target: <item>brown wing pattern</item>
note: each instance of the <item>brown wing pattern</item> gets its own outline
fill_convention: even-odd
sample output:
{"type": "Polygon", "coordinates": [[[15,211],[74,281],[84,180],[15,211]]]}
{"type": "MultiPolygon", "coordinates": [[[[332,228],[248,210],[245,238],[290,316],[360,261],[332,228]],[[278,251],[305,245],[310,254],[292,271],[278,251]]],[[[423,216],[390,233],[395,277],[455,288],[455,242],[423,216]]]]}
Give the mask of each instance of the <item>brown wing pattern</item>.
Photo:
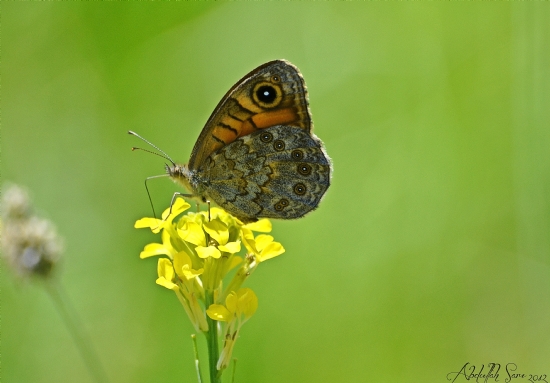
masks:
{"type": "Polygon", "coordinates": [[[232,87],[222,99],[213,112],[202,131],[193,149],[189,163],[189,170],[197,170],[211,154],[239,138],[250,134],[260,129],[278,125],[295,126],[311,133],[312,125],[308,104],[307,90],[302,75],[296,67],[287,61],[283,60],[276,60],[267,63],[255,69],[244,77],[232,87]]]}

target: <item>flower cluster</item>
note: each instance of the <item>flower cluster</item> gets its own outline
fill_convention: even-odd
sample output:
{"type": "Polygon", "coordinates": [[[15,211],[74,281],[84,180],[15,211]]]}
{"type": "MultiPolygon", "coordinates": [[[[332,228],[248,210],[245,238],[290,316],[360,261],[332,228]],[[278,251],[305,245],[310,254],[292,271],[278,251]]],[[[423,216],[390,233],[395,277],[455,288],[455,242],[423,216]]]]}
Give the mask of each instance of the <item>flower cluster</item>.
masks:
{"type": "Polygon", "coordinates": [[[271,232],[271,223],[266,219],[246,225],[221,209],[213,208],[206,212],[181,214],[191,206],[179,197],[171,207],[163,212],[162,219],[142,218],[135,223],[135,228],[149,228],[155,233],[161,232],[162,243],[153,243],[146,245],[139,257],[146,258],[159,255],[164,256],[158,260],[158,276],[156,283],[174,292],[184,308],[196,331],[208,332],[209,328],[208,318],[225,323],[224,336],[224,345],[218,360],[217,369],[222,371],[229,363],[234,345],[241,327],[256,311],[258,303],[255,293],[249,288],[240,287],[260,263],[282,254],[285,250],[280,243],[274,241],[272,236],[265,234],[254,235],[254,232],[271,232]],[[246,251],[245,256],[241,255],[243,246],[246,251]]]}
{"type": "Polygon", "coordinates": [[[53,225],[50,221],[39,217],[33,213],[28,195],[25,189],[15,185],[11,185],[4,188],[1,204],[2,215],[1,230],[2,256],[18,277],[24,277],[35,276],[43,278],[50,276],[55,265],[60,259],[62,251],[62,245],[53,225]]]}

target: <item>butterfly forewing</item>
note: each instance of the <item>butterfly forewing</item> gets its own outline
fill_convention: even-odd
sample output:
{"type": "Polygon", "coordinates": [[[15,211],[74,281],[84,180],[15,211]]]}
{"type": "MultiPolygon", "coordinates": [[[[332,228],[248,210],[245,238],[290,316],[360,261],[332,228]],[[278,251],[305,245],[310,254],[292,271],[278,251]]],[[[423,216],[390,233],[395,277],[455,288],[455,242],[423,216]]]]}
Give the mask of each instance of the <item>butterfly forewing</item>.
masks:
{"type": "Polygon", "coordinates": [[[307,91],[304,80],[299,71],[295,66],[284,60],[276,60],[267,63],[257,68],[245,76],[231,88],[218,105],[210,117],[202,131],[195,145],[188,165],[190,170],[198,170],[209,156],[221,148],[233,142],[237,139],[251,134],[257,131],[277,125],[295,126],[309,133],[312,128],[311,118],[308,105],[307,91]]]}

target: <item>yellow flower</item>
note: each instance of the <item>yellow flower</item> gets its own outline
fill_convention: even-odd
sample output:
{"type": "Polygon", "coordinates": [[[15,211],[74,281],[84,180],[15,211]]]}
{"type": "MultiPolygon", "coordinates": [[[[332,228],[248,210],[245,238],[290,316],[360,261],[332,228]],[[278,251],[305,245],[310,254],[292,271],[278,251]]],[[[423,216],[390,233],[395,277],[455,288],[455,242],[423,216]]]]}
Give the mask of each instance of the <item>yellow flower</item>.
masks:
{"type": "Polygon", "coordinates": [[[178,227],[177,231],[182,240],[186,241],[194,245],[199,246],[206,246],[206,237],[204,231],[201,226],[197,223],[192,221],[183,220],[179,222],[183,223],[182,227],[178,227]]]}
{"type": "Polygon", "coordinates": [[[149,227],[154,233],[158,233],[162,229],[171,224],[173,219],[191,206],[186,201],[181,198],[177,198],[171,207],[166,209],[162,214],[162,219],[150,218],[144,218],[137,221],[134,226],[136,228],[142,228],[149,227]]]}
{"type": "Polygon", "coordinates": [[[157,265],[158,275],[156,283],[175,292],[178,299],[184,308],[196,330],[199,331],[207,331],[208,327],[205,316],[198,299],[205,294],[200,287],[197,288],[191,281],[196,277],[202,273],[202,270],[193,270],[190,265],[190,258],[183,252],[178,252],[174,258],[174,262],[166,258],[160,258],[157,265]]]}
{"type": "Polygon", "coordinates": [[[140,254],[140,258],[147,258],[153,256],[164,256],[157,261],[158,276],[156,283],[174,292],[197,331],[209,332],[209,337],[217,338],[216,321],[225,322],[224,346],[218,360],[217,368],[221,370],[229,363],[234,345],[241,327],[255,312],[258,306],[258,299],[252,289],[240,287],[260,263],[282,254],[285,250],[271,235],[261,234],[255,236],[253,232],[270,233],[273,228],[269,220],[265,219],[245,225],[239,220],[219,208],[211,208],[210,212],[185,212],[191,206],[180,198],[175,201],[171,209],[166,209],[162,215],[162,219],[142,218],[135,223],[135,228],[149,228],[155,233],[161,233],[161,243],[151,243],[146,245],[140,254]],[[207,317],[211,318],[213,326],[209,326],[207,317]]]}
{"type": "Polygon", "coordinates": [[[226,298],[225,305],[215,304],[211,305],[207,311],[208,316],[213,319],[218,321],[231,322],[237,319],[243,324],[245,322],[254,314],[257,309],[258,305],[257,295],[250,288],[241,288],[236,292],[232,291],[226,298]]]}
{"type": "Polygon", "coordinates": [[[241,242],[239,241],[234,241],[236,242],[231,242],[227,243],[224,245],[219,245],[218,248],[222,251],[232,254],[234,254],[240,252],[241,248],[241,242]]]}
{"type": "Polygon", "coordinates": [[[215,240],[218,244],[223,245],[227,243],[229,238],[229,231],[227,225],[222,222],[219,218],[215,218],[209,222],[205,222],[203,225],[204,230],[215,240]]]}
{"type": "Polygon", "coordinates": [[[202,268],[197,270],[193,270],[191,259],[188,254],[185,253],[185,251],[179,251],[174,257],[173,263],[175,271],[180,278],[184,278],[186,280],[190,280],[202,274],[204,270],[202,268]]]}
{"type": "Polygon", "coordinates": [[[157,272],[158,270],[158,277],[156,283],[168,289],[173,290],[177,290],[178,286],[173,282],[175,273],[174,274],[174,269],[172,263],[169,259],[165,258],[160,258],[158,261],[157,272]]]}
{"type": "Polygon", "coordinates": [[[269,259],[273,258],[285,252],[284,247],[279,243],[273,241],[273,237],[269,235],[261,234],[256,237],[253,236],[252,230],[248,227],[242,227],[242,238],[243,242],[250,253],[254,254],[259,263],[269,259]]]}
{"type": "Polygon", "coordinates": [[[224,345],[217,363],[217,369],[220,370],[226,368],[230,361],[235,343],[238,338],[239,333],[242,326],[256,311],[258,306],[258,299],[254,292],[248,288],[242,288],[235,292],[229,293],[225,300],[225,305],[213,304],[207,309],[207,315],[214,320],[226,322],[224,338],[224,345]]]}
{"type": "Polygon", "coordinates": [[[221,252],[214,246],[202,247],[204,246],[197,246],[196,249],[197,253],[200,258],[206,258],[211,257],[217,259],[221,257],[221,252]]]}
{"type": "Polygon", "coordinates": [[[158,255],[168,255],[172,259],[177,252],[171,244],[170,239],[170,235],[168,231],[164,230],[161,235],[162,240],[162,244],[157,243],[153,243],[146,245],[144,249],[140,254],[140,258],[142,259],[158,255]]]}
{"type": "Polygon", "coordinates": [[[255,222],[244,225],[244,227],[248,228],[250,230],[258,232],[267,232],[265,233],[271,232],[272,228],[272,226],[271,222],[267,219],[263,218],[255,222]]]}

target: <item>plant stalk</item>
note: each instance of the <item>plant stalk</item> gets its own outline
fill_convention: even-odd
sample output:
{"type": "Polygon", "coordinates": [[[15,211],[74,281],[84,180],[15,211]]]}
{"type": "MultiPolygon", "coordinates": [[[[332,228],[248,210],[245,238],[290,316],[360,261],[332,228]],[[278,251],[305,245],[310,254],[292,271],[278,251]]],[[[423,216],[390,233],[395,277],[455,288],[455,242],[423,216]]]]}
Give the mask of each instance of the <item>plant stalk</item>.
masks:
{"type": "Polygon", "coordinates": [[[53,302],[55,307],[72,337],[79,352],[90,374],[95,382],[100,383],[108,383],[109,380],[97,354],[92,345],[91,339],[87,336],[74,308],[70,303],[67,296],[64,292],[61,286],[54,281],[46,281],[45,288],[53,302]]]}
{"type": "MultiPolygon", "coordinates": [[[[207,315],[208,331],[206,334],[208,350],[209,360],[209,367],[210,383],[221,383],[221,371],[218,371],[217,366],[219,355],[218,340],[217,321],[213,320],[207,315]]],[[[214,303],[214,294],[213,290],[205,290],[205,306],[207,310],[210,305],[214,303]]]]}

